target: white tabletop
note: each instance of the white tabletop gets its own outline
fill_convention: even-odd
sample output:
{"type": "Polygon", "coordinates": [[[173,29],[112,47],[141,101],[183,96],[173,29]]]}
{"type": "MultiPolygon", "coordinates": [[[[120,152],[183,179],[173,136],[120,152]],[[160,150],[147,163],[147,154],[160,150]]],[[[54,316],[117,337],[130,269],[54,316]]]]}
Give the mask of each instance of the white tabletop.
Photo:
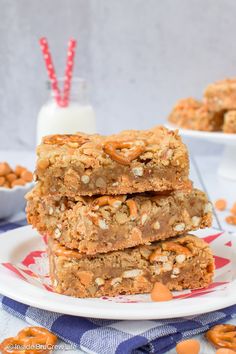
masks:
{"type": "MultiPolygon", "coordinates": [[[[218,164],[220,160],[220,156],[209,155],[199,156],[195,155],[191,160],[191,177],[194,182],[195,186],[205,191],[208,195],[211,201],[214,201],[219,198],[225,198],[228,202],[228,209],[224,212],[215,212],[213,227],[217,229],[224,229],[232,232],[236,232],[236,226],[228,225],[225,221],[225,216],[229,214],[229,210],[233,203],[236,202],[236,183],[222,178],[217,175],[218,164]]],[[[15,317],[0,309],[0,341],[9,336],[15,336],[19,330],[27,326],[27,323],[15,317]]],[[[11,165],[21,164],[32,170],[34,169],[35,161],[35,153],[26,151],[0,151],[0,161],[7,160],[11,165]]],[[[202,335],[197,337],[201,342],[201,354],[213,354],[215,352],[204,340],[202,335]]],[[[84,353],[78,350],[66,350],[66,353],[70,354],[75,353],[84,353]]],[[[54,353],[59,354],[65,353],[65,350],[58,350],[54,353]]],[[[168,354],[174,354],[176,350],[172,350],[168,354]]],[[[230,322],[236,324],[236,319],[230,322]]]]}

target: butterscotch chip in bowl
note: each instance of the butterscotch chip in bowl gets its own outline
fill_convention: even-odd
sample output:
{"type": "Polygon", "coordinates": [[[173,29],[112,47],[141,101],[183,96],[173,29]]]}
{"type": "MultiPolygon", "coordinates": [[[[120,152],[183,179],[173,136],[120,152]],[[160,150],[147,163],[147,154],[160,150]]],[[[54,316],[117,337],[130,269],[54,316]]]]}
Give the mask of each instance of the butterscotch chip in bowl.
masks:
{"type": "Polygon", "coordinates": [[[0,219],[9,217],[20,211],[23,211],[25,206],[25,194],[29,192],[32,188],[34,184],[32,181],[33,179],[32,173],[24,167],[19,165],[14,168],[10,166],[7,162],[1,162],[0,165],[0,219]]]}
{"type": "Polygon", "coordinates": [[[1,162],[0,165],[0,175],[1,177],[4,176],[8,175],[11,171],[11,169],[8,163],[6,162],[1,162]]]}

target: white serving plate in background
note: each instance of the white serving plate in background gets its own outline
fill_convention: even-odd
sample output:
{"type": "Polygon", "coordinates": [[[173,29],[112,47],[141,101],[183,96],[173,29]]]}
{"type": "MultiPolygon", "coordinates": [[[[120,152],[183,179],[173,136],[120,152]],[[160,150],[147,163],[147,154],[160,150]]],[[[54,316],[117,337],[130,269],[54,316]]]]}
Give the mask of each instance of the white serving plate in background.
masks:
{"type": "Polygon", "coordinates": [[[194,130],[180,128],[177,126],[169,123],[165,125],[170,130],[178,129],[181,136],[194,139],[202,140],[206,140],[210,142],[215,143],[221,144],[225,146],[225,150],[221,159],[218,171],[219,175],[223,177],[231,180],[236,181],[236,134],[228,134],[221,132],[210,132],[194,130]]]}

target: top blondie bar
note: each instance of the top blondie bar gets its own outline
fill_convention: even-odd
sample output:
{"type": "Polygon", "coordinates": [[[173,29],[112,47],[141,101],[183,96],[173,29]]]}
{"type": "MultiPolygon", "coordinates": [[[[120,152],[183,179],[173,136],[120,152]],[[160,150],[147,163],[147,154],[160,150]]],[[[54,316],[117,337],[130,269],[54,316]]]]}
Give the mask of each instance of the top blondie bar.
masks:
{"type": "Polygon", "coordinates": [[[188,152],[177,131],[171,131],[163,127],[159,126],[152,129],[143,131],[135,130],[127,130],[115,135],[103,136],[97,134],[91,135],[80,133],[73,135],[53,135],[44,137],[42,142],[37,149],[38,158],[35,173],[42,194],[61,195],[74,197],[78,195],[115,194],[134,193],[148,191],[161,191],[191,188],[191,183],[189,179],[189,165],[188,152]]]}

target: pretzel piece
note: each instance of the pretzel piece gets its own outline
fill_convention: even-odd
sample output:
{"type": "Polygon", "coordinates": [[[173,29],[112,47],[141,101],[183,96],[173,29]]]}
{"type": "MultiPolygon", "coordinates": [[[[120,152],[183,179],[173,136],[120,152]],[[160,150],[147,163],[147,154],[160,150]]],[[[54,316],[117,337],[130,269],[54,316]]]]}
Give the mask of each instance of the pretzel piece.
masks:
{"type": "Polygon", "coordinates": [[[236,350],[236,327],[235,325],[227,324],[220,324],[222,325],[217,325],[208,330],[205,335],[208,341],[212,343],[216,348],[225,348],[229,349],[236,350]]]}
{"type": "Polygon", "coordinates": [[[137,205],[135,201],[131,199],[130,199],[126,201],[126,203],[129,209],[130,214],[130,218],[131,220],[135,220],[137,216],[138,212],[137,211],[137,205]]]}
{"type": "Polygon", "coordinates": [[[114,207],[118,206],[125,200],[125,196],[118,196],[114,197],[108,196],[102,196],[98,198],[97,198],[93,201],[93,205],[98,205],[100,207],[108,205],[114,207]]]}
{"type": "Polygon", "coordinates": [[[141,144],[137,144],[136,145],[134,141],[113,141],[109,142],[106,142],[103,147],[105,153],[107,153],[111,158],[113,160],[123,165],[129,165],[132,161],[138,157],[144,152],[145,148],[145,142],[144,144],[143,140],[141,144]],[[117,151],[117,150],[121,150],[124,149],[130,149],[130,151],[126,154],[122,154],[122,153],[117,151]]]}
{"type": "Polygon", "coordinates": [[[50,135],[43,138],[43,142],[44,144],[53,145],[64,145],[66,144],[73,148],[77,148],[89,141],[89,139],[81,135],[77,134],[77,135],[70,134],[66,134],[62,135],[59,134],[55,135],[50,135]]]}
{"type": "Polygon", "coordinates": [[[52,347],[56,344],[57,340],[56,336],[46,329],[41,327],[27,327],[19,332],[16,337],[11,337],[4,340],[0,345],[0,349],[1,353],[6,354],[44,354],[51,353],[52,347]],[[20,347],[23,350],[19,350],[20,347]]]}
{"type": "Polygon", "coordinates": [[[163,249],[167,251],[171,251],[179,254],[183,254],[187,256],[192,256],[192,254],[190,250],[188,248],[181,245],[176,242],[170,241],[168,242],[167,242],[162,245],[163,249]]]}

